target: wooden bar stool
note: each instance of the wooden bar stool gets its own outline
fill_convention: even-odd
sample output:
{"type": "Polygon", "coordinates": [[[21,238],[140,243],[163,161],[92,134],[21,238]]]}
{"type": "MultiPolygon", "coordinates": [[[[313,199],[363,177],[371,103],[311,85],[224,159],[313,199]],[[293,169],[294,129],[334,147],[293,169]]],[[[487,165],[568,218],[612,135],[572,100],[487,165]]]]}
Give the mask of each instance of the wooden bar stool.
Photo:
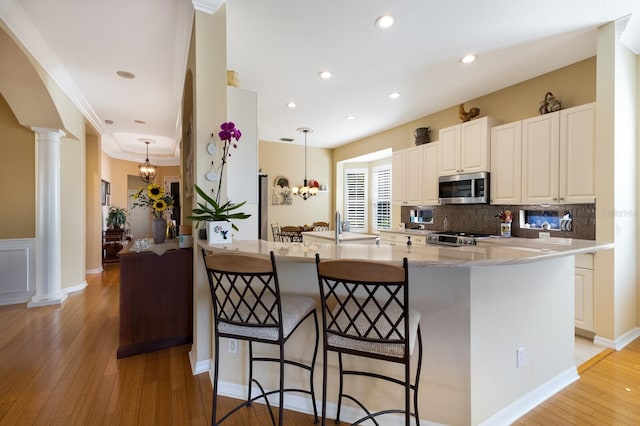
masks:
{"type": "MultiPolygon", "coordinates": [[[[363,260],[321,260],[316,253],[316,261],[321,300],[323,332],[323,366],[322,424],[326,424],[327,384],[327,355],[329,351],[338,353],[339,369],[339,390],[336,422],[340,421],[342,399],[346,398],[356,403],[367,414],[353,423],[358,425],[369,418],[377,425],[376,416],[392,413],[404,413],[405,425],[409,426],[411,416],[419,425],[418,402],[418,387],[421,369],[422,345],[420,326],[420,313],[408,307],[408,262],[404,257],[402,267],[394,263],[363,260]],[[401,409],[387,409],[371,413],[359,399],[344,390],[345,376],[366,376],[398,385],[404,390],[405,406],[401,409]],[[373,372],[360,370],[348,370],[343,367],[343,355],[372,358],[401,364],[405,367],[403,380],[373,372]],[[417,338],[418,347],[417,365],[415,379],[410,377],[411,356],[417,338]],[[414,412],[411,411],[411,390],[413,394],[414,412]]],[[[389,388],[388,392],[395,392],[394,388],[389,388]]]]}
{"type": "Polygon", "coordinates": [[[308,297],[280,293],[274,254],[270,252],[270,257],[237,253],[216,253],[208,255],[204,249],[203,254],[211,291],[214,314],[214,327],[215,345],[212,414],[212,425],[220,424],[235,412],[260,398],[264,398],[274,426],[276,422],[267,395],[279,394],[279,413],[278,424],[283,425],[284,392],[298,392],[310,395],[316,423],[318,420],[313,383],[314,367],[318,349],[318,324],[315,299],[308,297]],[[220,337],[249,341],[249,371],[247,399],[217,421],[217,398],[219,371],[220,337]],[[306,364],[285,358],[285,345],[289,338],[302,322],[313,316],[315,331],[315,345],[310,363],[306,364]],[[254,376],[254,362],[274,362],[279,364],[279,389],[267,391],[254,376]],[[289,365],[300,368],[309,372],[309,389],[284,388],[284,365],[289,365]],[[253,357],[253,342],[272,344],[279,346],[279,357],[253,357]],[[259,395],[252,397],[252,383],[260,389],[259,395]]]}

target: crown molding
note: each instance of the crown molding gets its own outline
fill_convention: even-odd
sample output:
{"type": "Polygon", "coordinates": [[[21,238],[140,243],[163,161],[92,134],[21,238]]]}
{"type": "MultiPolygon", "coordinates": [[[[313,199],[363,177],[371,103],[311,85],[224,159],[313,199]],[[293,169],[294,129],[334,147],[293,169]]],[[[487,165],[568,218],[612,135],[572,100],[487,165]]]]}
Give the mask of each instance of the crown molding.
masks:
{"type": "Polygon", "coordinates": [[[0,18],[8,30],[17,41],[51,78],[79,110],[87,120],[99,133],[103,133],[104,127],[97,115],[76,85],[62,63],[53,52],[46,40],[30,19],[22,6],[16,0],[0,1],[0,18]]]}
{"type": "Polygon", "coordinates": [[[195,10],[210,14],[214,14],[226,0],[192,0],[193,5],[195,10]]]}

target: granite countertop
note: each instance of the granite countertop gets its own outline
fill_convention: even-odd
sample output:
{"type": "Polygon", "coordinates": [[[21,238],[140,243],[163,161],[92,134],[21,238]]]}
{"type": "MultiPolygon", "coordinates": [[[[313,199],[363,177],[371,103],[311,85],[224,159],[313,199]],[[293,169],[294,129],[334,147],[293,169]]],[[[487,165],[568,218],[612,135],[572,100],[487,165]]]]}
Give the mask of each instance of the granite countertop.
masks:
{"type": "Polygon", "coordinates": [[[134,241],[130,241],[118,254],[121,256],[142,253],[150,253],[152,252],[160,256],[169,250],[174,250],[179,249],[178,239],[167,239],[164,243],[160,244],[151,244],[149,248],[142,248],[138,250],[134,248],[134,241]]]}
{"type": "MultiPolygon", "coordinates": [[[[379,237],[377,235],[352,232],[346,232],[346,231],[339,234],[339,240],[347,242],[353,241],[364,240],[374,240],[379,237]]],[[[335,231],[311,231],[311,232],[304,233],[320,239],[325,239],[332,242],[335,242],[335,231]]]]}
{"type": "Polygon", "coordinates": [[[441,232],[443,231],[427,230],[423,229],[407,228],[402,229],[400,228],[396,228],[398,229],[390,230],[379,230],[379,233],[392,233],[396,234],[419,235],[425,235],[436,232],[441,232]]]}
{"type": "Polygon", "coordinates": [[[231,244],[209,245],[203,240],[198,244],[208,250],[227,250],[266,255],[272,250],[280,261],[315,262],[315,253],[319,253],[321,258],[369,259],[373,260],[401,262],[406,256],[412,266],[433,266],[456,267],[490,266],[529,263],[554,258],[598,251],[613,248],[614,244],[589,240],[565,239],[531,240],[520,238],[495,238],[495,242],[488,239],[475,246],[454,247],[429,245],[396,246],[349,243],[349,244],[292,243],[270,242],[263,240],[234,240],[231,244]]]}

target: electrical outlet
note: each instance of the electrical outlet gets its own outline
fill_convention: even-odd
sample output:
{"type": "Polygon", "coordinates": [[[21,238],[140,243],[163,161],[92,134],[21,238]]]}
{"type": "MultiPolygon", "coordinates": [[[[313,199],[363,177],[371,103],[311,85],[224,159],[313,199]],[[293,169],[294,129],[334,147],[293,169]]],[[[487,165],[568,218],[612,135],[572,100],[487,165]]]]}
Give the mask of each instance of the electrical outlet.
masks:
{"type": "Polygon", "coordinates": [[[238,352],[238,340],[236,339],[228,339],[228,352],[230,353],[237,354],[238,352]]]}
{"type": "Polygon", "coordinates": [[[525,351],[524,347],[521,347],[517,349],[517,368],[519,368],[523,366],[525,361],[525,351]]]}
{"type": "Polygon", "coordinates": [[[550,232],[539,232],[539,239],[549,239],[550,237],[550,232]]]}

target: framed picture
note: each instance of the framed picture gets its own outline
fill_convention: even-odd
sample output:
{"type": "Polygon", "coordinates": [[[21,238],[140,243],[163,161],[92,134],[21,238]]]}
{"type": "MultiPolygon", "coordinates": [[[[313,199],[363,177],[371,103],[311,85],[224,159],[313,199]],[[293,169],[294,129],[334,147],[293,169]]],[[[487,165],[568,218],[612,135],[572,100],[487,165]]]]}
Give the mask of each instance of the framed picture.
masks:
{"type": "Polygon", "coordinates": [[[105,180],[101,180],[101,202],[102,206],[109,205],[110,186],[109,182],[105,180]]]}
{"type": "Polygon", "coordinates": [[[188,122],[188,126],[185,133],[183,143],[183,153],[185,157],[184,164],[184,190],[186,199],[194,196],[193,186],[194,182],[193,169],[193,163],[194,159],[193,152],[194,147],[193,144],[193,130],[192,126],[193,118],[191,117],[188,122]]]}

